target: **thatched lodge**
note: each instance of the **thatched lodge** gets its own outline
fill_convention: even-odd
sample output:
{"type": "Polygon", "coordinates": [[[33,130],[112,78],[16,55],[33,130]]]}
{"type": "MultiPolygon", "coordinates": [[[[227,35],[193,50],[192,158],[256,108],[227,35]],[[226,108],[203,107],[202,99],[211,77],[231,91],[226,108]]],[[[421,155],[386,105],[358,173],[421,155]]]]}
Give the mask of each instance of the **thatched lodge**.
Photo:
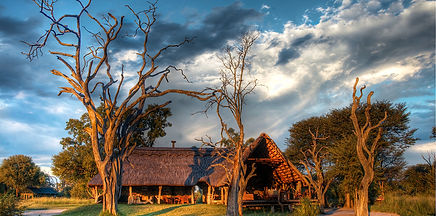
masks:
{"type": "MultiPolygon", "coordinates": [[[[198,201],[210,204],[227,204],[228,180],[224,167],[231,168],[212,148],[174,148],[153,147],[151,148],[136,148],[125,163],[122,180],[122,192],[121,201],[127,201],[131,203],[194,203],[198,201]],[[194,194],[203,194],[195,199],[194,194]]],[[[246,149],[243,155],[243,160],[250,166],[254,163],[256,175],[249,180],[244,198],[245,205],[253,205],[265,202],[285,202],[295,200],[302,196],[311,196],[310,189],[308,183],[296,167],[286,160],[279,148],[269,136],[263,133],[246,149]]],[[[88,186],[95,190],[102,185],[102,180],[98,174],[89,182],[88,186]]]]}

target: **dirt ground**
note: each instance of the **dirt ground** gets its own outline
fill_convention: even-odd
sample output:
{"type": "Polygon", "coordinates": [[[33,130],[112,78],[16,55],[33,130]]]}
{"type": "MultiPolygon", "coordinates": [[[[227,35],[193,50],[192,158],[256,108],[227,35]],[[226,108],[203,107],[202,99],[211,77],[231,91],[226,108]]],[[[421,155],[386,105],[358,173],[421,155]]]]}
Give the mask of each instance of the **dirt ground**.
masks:
{"type": "MultiPolygon", "coordinates": [[[[350,209],[342,208],[340,209],[326,209],[326,213],[323,215],[341,216],[353,216],[355,215],[353,209],[350,209]]],[[[392,213],[371,212],[370,212],[370,216],[399,216],[398,214],[392,213]]]]}
{"type": "Polygon", "coordinates": [[[58,215],[62,213],[62,212],[66,210],[67,209],[50,209],[48,210],[31,210],[25,211],[23,215],[30,216],[49,216],[58,215]]]}

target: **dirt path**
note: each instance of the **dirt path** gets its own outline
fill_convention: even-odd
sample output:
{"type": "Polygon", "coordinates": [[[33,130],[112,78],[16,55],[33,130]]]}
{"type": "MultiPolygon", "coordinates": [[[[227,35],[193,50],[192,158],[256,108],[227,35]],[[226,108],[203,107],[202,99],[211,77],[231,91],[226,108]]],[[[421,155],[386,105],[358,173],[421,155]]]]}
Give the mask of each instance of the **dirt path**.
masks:
{"type": "MultiPolygon", "coordinates": [[[[340,209],[327,209],[325,214],[323,215],[341,216],[353,216],[355,215],[353,209],[350,209],[342,208],[340,209]]],[[[373,212],[370,212],[370,216],[399,216],[398,214],[392,213],[373,212]]]]}
{"type": "Polygon", "coordinates": [[[29,210],[25,211],[23,215],[32,216],[49,216],[58,215],[62,213],[62,212],[66,210],[67,209],[49,209],[47,210],[29,210]]]}

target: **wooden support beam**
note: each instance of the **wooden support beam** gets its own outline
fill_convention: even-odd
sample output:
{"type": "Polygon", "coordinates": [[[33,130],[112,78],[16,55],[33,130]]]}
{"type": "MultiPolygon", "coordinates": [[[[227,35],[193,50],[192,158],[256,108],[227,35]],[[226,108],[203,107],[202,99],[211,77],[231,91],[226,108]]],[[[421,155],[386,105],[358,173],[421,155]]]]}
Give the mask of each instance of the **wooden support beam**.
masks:
{"type": "Polygon", "coordinates": [[[228,193],[228,187],[224,187],[224,204],[227,205],[228,193]]]}
{"type": "Polygon", "coordinates": [[[159,205],[160,203],[161,197],[162,187],[163,186],[159,186],[158,196],[158,200],[157,201],[159,205]]]}
{"type": "Polygon", "coordinates": [[[128,204],[133,204],[133,203],[134,199],[133,201],[132,190],[132,186],[129,186],[129,193],[128,200],[128,204]]]}
{"type": "Polygon", "coordinates": [[[207,198],[207,202],[205,203],[210,204],[211,204],[211,188],[212,188],[209,184],[208,186],[207,195],[206,200],[207,198]]]}
{"type": "Polygon", "coordinates": [[[224,204],[224,189],[225,188],[221,187],[221,189],[220,193],[221,191],[220,196],[221,200],[221,204],[224,204]]]}

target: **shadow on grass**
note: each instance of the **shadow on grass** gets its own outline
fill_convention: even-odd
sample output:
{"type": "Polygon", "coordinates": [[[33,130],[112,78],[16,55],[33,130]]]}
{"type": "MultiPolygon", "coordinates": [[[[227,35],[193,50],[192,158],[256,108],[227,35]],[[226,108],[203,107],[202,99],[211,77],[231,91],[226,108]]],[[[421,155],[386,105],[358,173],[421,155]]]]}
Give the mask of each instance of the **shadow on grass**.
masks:
{"type": "Polygon", "coordinates": [[[186,206],[189,206],[187,205],[179,205],[177,206],[169,207],[158,211],[149,213],[142,215],[140,216],[155,216],[164,214],[174,210],[175,209],[186,206]]]}

